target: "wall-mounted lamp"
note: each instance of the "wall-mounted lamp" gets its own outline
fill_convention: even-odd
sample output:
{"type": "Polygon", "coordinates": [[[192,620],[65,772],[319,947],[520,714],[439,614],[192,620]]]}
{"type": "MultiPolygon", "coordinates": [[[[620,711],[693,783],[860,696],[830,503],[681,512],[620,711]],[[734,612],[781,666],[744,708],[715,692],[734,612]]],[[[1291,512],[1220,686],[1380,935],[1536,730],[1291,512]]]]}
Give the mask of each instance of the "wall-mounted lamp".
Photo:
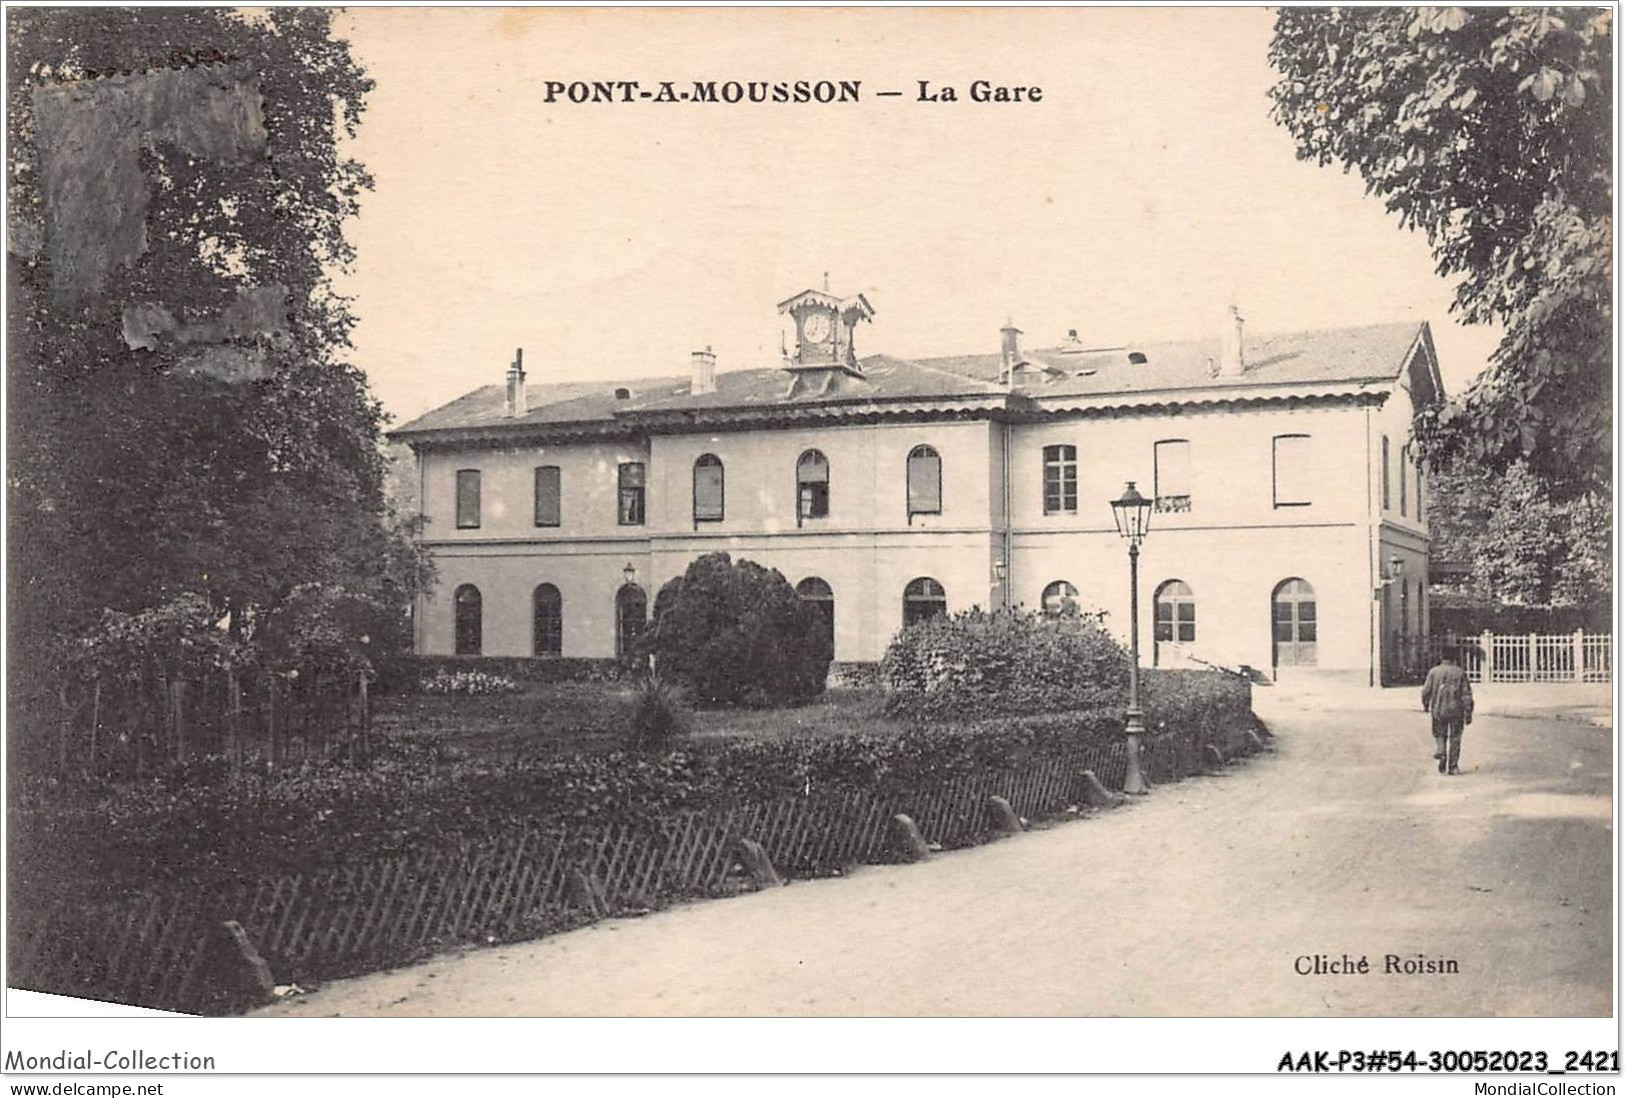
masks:
{"type": "Polygon", "coordinates": [[[1389,558],[1387,570],[1378,581],[1373,594],[1374,599],[1378,597],[1383,590],[1395,584],[1403,581],[1405,561],[1398,555],[1389,558]]]}
{"type": "Polygon", "coordinates": [[[636,582],[637,570],[634,564],[629,562],[623,570],[623,575],[626,585],[630,586],[634,586],[636,582]]]}

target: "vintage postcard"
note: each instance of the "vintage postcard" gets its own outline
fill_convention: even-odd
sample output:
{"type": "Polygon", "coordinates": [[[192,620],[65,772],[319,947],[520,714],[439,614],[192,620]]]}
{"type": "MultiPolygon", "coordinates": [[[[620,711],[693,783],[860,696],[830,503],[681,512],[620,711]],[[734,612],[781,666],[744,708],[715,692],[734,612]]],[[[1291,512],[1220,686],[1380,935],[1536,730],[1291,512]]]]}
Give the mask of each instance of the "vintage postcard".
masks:
{"type": "MultiPolygon", "coordinates": [[[[1614,7],[648,8],[8,7],[6,983],[17,1019],[85,1010],[252,1016],[257,1052],[149,1040],[106,1053],[34,1037],[6,1047],[8,1073],[271,1071],[285,1018],[1418,1019],[1363,1050],[1244,1034],[1158,1054],[1165,1069],[1272,1072],[1616,1072],[1615,995],[1613,655],[1614,7]],[[1460,1019],[1574,1019],[1462,1044],[1460,1019]]],[[[518,1070],[522,1042],[448,1068],[426,1044],[392,1042],[388,1070],[518,1070]]],[[[346,1040],[313,1052],[310,1070],[383,1070],[385,1051],[346,1040]]],[[[1158,1070],[1103,1050],[1044,1070],[1158,1070]]]]}

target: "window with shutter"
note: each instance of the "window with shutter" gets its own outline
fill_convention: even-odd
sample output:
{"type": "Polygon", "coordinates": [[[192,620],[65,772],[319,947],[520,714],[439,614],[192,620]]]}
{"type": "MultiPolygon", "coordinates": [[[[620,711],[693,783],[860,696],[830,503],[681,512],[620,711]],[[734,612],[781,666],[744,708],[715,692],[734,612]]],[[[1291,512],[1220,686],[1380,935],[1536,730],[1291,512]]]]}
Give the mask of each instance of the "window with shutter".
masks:
{"type": "Polygon", "coordinates": [[[917,514],[940,514],[942,509],[941,460],[937,452],[932,447],[923,445],[914,448],[907,458],[907,506],[910,519],[917,514]]]}
{"type": "Polygon", "coordinates": [[[461,529],[478,528],[481,523],[481,475],[479,470],[465,469],[456,472],[456,526],[461,529]]]}
{"type": "Polygon", "coordinates": [[[1273,451],[1274,506],[1278,507],[1289,506],[1306,506],[1311,504],[1312,472],[1312,452],[1310,435],[1284,435],[1273,438],[1273,451]]]}
{"type": "Polygon", "coordinates": [[[724,517],[724,465],[714,454],[703,454],[695,462],[693,469],[693,519],[696,523],[708,521],[721,521],[724,517]]]}
{"type": "Polygon", "coordinates": [[[1191,511],[1191,484],[1190,445],[1188,440],[1164,440],[1154,444],[1154,509],[1160,513],[1187,512],[1191,511]]]}
{"type": "Polygon", "coordinates": [[[1398,471],[1399,487],[1399,509],[1401,516],[1406,516],[1408,512],[1408,498],[1409,458],[1410,448],[1408,444],[1401,447],[1398,471]]]}
{"type": "Polygon", "coordinates": [[[561,485],[560,470],[558,466],[541,466],[535,468],[534,495],[534,522],[537,527],[558,527],[561,523],[561,485]]]}

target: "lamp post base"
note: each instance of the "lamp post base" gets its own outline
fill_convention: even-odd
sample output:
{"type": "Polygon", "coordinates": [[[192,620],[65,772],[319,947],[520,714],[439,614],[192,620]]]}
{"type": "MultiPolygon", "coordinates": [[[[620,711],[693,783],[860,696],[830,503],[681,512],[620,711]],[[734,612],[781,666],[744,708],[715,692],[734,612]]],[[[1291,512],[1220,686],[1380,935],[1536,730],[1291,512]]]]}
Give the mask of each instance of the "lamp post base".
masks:
{"type": "Polygon", "coordinates": [[[1127,795],[1146,795],[1150,790],[1149,785],[1145,782],[1141,767],[1141,752],[1140,737],[1145,731],[1141,713],[1137,707],[1127,710],[1125,729],[1127,763],[1123,791],[1127,795]]]}

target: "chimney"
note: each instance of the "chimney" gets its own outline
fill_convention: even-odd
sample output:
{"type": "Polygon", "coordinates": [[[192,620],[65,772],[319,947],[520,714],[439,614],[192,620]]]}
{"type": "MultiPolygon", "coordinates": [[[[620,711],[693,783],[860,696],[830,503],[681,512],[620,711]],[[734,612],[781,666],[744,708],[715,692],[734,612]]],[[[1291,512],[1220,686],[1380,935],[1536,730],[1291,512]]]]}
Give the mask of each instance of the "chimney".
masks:
{"type": "Polygon", "coordinates": [[[1239,377],[1244,373],[1245,367],[1243,351],[1243,319],[1237,306],[1231,305],[1229,309],[1229,318],[1224,327],[1221,343],[1221,351],[1217,376],[1226,377],[1239,377]]]}
{"type": "Polygon", "coordinates": [[[1007,320],[1006,325],[1001,328],[1001,381],[1007,385],[1012,382],[1015,367],[1021,362],[1020,341],[1021,331],[1013,325],[1013,321],[1007,320]]]}
{"type": "Polygon", "coordinates": [[[522,348],[517,348],[513,363],[509,367],[507,373],[506,403],[505,408],[507,418],[524,417],[527,413],[525,374],[522,364],[522,348]]]}
{"type": "Polygon", "coordinates": [[[716,391],[715,371],[716,355],[708,344],[704,351],[693,351],[692,356],[692,376],[690,392],[695,395],[712,393],[716,391]]]}

